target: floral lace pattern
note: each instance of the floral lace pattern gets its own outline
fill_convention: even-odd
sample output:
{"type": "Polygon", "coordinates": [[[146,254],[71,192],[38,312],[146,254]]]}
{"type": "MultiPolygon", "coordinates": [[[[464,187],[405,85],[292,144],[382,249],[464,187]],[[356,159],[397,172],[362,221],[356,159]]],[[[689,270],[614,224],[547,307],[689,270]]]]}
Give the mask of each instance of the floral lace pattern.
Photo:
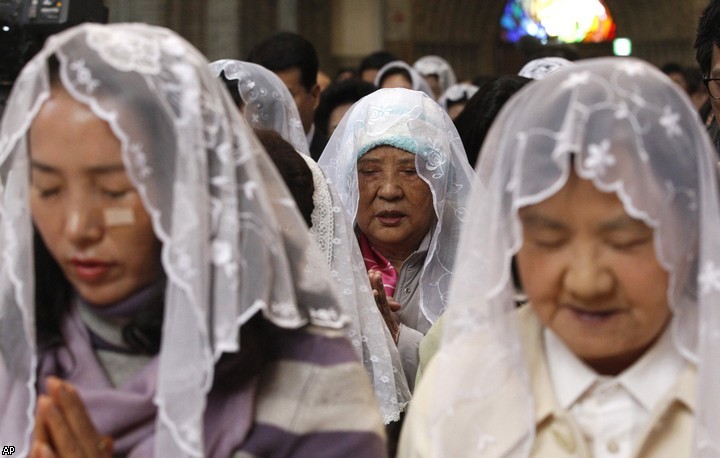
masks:
{"type": "Polygon", "coordinates": [[[326,265],[332,266],[332,253],[333,243],[335,239],[333,231],[334,229],[333,220],[334,214],[332,208],[332,201],[327,183],[322,172],[316,163],[307,156],[303,156],[312,174],[314,187],[313,200],[313,210],[311,216],[311,221],[312,225],[310,231],[325,257],[326,265]]]}
{"type": "Polygon", "coordinates": [[[88,46],[97,52],[104,61],[121,71],[135,72],[152,75],[159,74],[161,70],[160,60],[161,56],[160,44],[156,37],[151,34],[120,34],[100,29],[88,31],[87,42],[88,46]]]}
{"type": "Polygon", "coordinates": [[[222,74],[225,79],[236,83],[238,93],[244,104],[242,110],[245,117],[251,127],[278,132],[284,139],[294,146],[298,152],[309,155],[309,148],[298,110],[292,95],[279,77],[271,71],[254,63],[226,59],[216,61],[210,64],[211,71],[219,78],[222,74]]]}
{"type": "Polygon", "coordinates": [[[399,353],[377,309],[353,230],[339,204],[339,199],[333,187],[328,183],[322,170],[309,156],[303,156],[312,173],[314,186],[313,201],[314,207],[311,217],[312,226],[310,231],[331,271],[331,275],[337,285],[345,312],[351,319],[346,331],[371,380],[385,423],[397,421],[411,398],[405,375],[402,370],[399,353]]]}
{"type": "Polygon", "coordinates": [[[420,92],[403,89],[380,89],[357,102],[345,116],[335,131],[318,163],[331,183],[335,185],[347,215],[354,225],[358,202],[357,159],[375,146],[391,145],[415,154],[417,172],[431,188],[437,220],[420,281],[420,306],[424,319],[431,323],[439,317],[447,304],[447,296],[458,239],[459,228],[463,218],[465,202],[475,177],[455,128],[446,112],[429,97],[420,92]]]}
{"type": "Polygon", "coordinates": [[[512,257],[523,243],[518,209],[545,200],[562,188],[572,168],[580,177],[591,180],[600,191],[616,193],[626,212],[654,229],[654,247],[658,261],[669,273],[668,301],[673,313],[673,336],[676,349],[698,369],[697,400],[693,456],[715,456],[720,444],[720,399],[716,388],[720,383],[720,332],[720,316],[713,311],[720,300],[720,205],[715,152],[693,107],[673,82],[651,65],[635,59],[607,58],[581,61],[563,68],[524,88],[505,105],[484,143],[477,172],[486,188],[476,188],[468,203],[450,295],[442,345],[432,369],[442,375],[443,385],[432,393],[425,434],[434,434],[434,454],[451,457],[453,450],[476,450],[491,446],[495,455],[531,456],[535,427],[531,383],[520,343],[511,274],[512,257]],[[516,420],[512,445],[502,442],[508,436],[493,421],[463,425],[451,412],[475,405],[484,412],[501,411],[516,420]]]}
{"type": "MultiPolygon", "coordinates": [[[[327,266],[316,256],[303,222],[276,171],[224,89],[210,71],[208,63],[200,53],[170,30],[141,24],[85,24],[53,36],[19,76],[5,112],[0,133],[0,260],[13,269],[0,269],[0,359],[7,361],[17,358],[31,366],[35,364],[33,281],[32,248],[32,228],[27,203],[28,190],[27,129],[50,93],[48,57],[58,58],[60,81],[69,94],[106,121],[120,141],[123,163],[151,219],[155,233],[162,243],[162,264],[168,278],[157,388],[156,456],[203,456],[202,416],[215,362],[224,351],[238,351],[238,328],[259,310],[277,326],[295,328],[309,324],[340,328],[347,322],[327,266]]],[[[15,393],[11,410],[3,409],[8,420],[0,420],[0,440],[17,445],[21,455],[27,452],[33,421],[35,392],[34,367],[17,367],[0,372],[0,386],[15,393]]]]}

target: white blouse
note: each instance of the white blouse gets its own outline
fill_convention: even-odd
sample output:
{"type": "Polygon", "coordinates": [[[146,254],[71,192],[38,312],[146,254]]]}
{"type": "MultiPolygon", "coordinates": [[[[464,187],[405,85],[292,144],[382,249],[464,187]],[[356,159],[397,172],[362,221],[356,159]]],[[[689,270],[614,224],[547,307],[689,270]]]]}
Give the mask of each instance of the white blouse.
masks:
{"type": "Polygon", "coordinates": [[[635,363],[617,376],[603,376],[598,374],[572,353],[552,331],[546,328],[544,332],[544,341],[550,375],[556,397],[563,408],[570,412],[582,431],[594,457],[599,458],[631,457],[635,444],[635,440],[644,430],[655,407],[676,382],[684,366],[685,362],[672,343],[670,332],[666,329],[656,343],[635,363]]]}

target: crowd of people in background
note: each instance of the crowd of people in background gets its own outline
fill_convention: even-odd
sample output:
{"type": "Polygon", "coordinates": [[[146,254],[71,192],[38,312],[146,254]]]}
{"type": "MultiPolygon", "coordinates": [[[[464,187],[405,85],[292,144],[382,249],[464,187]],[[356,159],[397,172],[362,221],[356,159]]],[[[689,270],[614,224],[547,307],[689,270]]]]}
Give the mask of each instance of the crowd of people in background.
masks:
{"type": "Polygon", "coordinates": [[[449,61],[434,54],[407,61],[382,49],[328,77],[311,42],[297,33],[279,32],[257,43],[248,54],[211,62],[173,31],[145,24],[83,24],[58,33],[29,61],[15,82],[0,124],[0,441],[19,455],[35,457],[517,457],[720,457],[720,199],[718,157],[720,143],[720,0],[710,0],[699,20],[695,50],[698,67],[671,62],[659,66],[631,57],[582,58],[570,47],[521,41],[527,60],[513,74],[457,75],[449,61]]]}

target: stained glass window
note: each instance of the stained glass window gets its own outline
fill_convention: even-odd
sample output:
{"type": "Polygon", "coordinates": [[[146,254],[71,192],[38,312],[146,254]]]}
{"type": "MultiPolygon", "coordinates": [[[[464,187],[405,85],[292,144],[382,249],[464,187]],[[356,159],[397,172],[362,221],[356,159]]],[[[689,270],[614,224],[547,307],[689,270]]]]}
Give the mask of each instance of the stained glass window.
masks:
{"type": "Polygon", "coordinates": [[[589,42],[600,42],[615,39],[616,29],[615,24],[607,8],[601,0],[508,0],[501,18],[501,37],[504,42],[517,42],[523,35],[529,35],[537,38],[545,44],[549,40],[566,43],[589,42]]]}

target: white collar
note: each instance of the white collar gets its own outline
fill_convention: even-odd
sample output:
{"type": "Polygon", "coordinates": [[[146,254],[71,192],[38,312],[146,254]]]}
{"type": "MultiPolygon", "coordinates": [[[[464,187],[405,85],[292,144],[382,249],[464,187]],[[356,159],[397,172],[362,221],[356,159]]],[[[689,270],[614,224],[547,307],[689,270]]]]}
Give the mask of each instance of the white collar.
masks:
{"type": "Polygon", "coordinates": [[[636,362],[616,377],[608,377],[599,375],[569,350],[565,344],[548,328],[544,328],[544,342],[550,376],[556,397],[563,408],[568,410],[594,383],[613,379],[639,401],[648,412],[652,411],[662,398],[676,382],[686,362],[672,344],[670,326],[667,326],[656,343],[636,362]]]}

